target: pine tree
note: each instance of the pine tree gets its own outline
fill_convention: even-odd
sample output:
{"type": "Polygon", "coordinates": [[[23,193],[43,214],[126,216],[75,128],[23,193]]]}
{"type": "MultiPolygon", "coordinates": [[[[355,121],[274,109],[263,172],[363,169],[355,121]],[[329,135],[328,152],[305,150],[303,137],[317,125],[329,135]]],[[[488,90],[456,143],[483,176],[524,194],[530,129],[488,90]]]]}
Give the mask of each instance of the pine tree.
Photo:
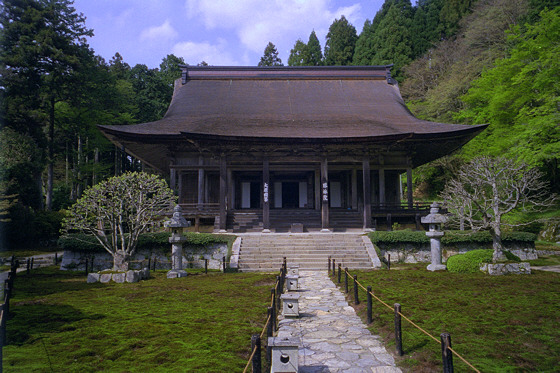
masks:
{"type": "Polygon", "coordinates": [[[272,42],[269,42],[264,51],[264,55],[263,56],[258,64],[258,66],[283,66],[283,64],[281,60],[278,55],[278,52],[275,46],[272,42]]]}
{"type": "Polygon", "coordinates": [[[350,65],[352,62],[356,42],[358,38],[355,27],[349,23],[345,17],[341,16],[340,20],[337,19],[330,25],[325,46],[324,58],[325,60],[325,65],[350,65]]]}
{"type": "Polygon", "coordinates": [[[301,39],[298,39],[293,47],[290,52],[290,55],[288,59],[288,66],[302,66],[306,65],[305,56],[306,58],[307,46],[301,39]]]}
{"type": "Polygon", "coordinates": [[[309,37],[305,54],[304,63],[309,66],[319,66],[323,64],[323,56],[320,43],[316,35],[315,31],[312,31],[309,37]]]}

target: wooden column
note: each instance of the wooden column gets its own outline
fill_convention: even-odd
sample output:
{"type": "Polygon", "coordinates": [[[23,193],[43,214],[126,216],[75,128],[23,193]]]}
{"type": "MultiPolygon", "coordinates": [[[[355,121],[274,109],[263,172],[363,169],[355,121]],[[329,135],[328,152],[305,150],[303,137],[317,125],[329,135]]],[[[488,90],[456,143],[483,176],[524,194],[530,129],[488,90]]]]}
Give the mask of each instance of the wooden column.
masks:
{"type": "Polygon", "coordinates": [[[200,159],[199,164],[200,165],[198,171],[198,209],[202,209],[204,202],[204,174],[204,170],[202,167],[202,159],[200,159]]]}
{"type": "Polygon", "coordinates": [[[352,169],[351,178],[351,207],[354,211],[358,209],[358,197],[357,192],[358,194],[357,183],[357,171],[356,169],[352,169]]]}
{"type": "Polygon", "coordinates": [[[177,192],[177,178],[176,169],[175,169],[173,164],[171,164],[170,167],[170,187],[173,191],[177,192]]]}
{"type": "Polygon", "coordinates": [[[384,207],[386,202],[385,193],[385,171],[382,167],[379,170],[379,203],[381,207],[384,207]]]}
{"type": "Polygon", "coordinates": [[[233,182],[233,177],[231,169],[227,169],[227,202],[226,207],[228,211],[233,209],[234,207],[234,202],[233,195],[234,197],[233,182]]]}
{"type": "Polygon", "coordinates": [[[263,232],[270,232],[270,214],[269,216],[270,210],[270,179],[269,164],[269,160],[268,156],[264,156],[263,161],[263,232]]]}
{"type": "Polygon", "coordinates": [[[328,181],[328,163],[326,155],[321,161],[321,205],[322,227],[322,231],[329,231],[329,204],[328,181]]]}
{"type": "Polygon", "coordinates": [[[227,225],[226,201],[227,191],[227,168],[226,157],[222,154],[220,158],[220,164],[219,185],[220,193],[219,202],[220,206],[219,209],[220,213],[219,228],[220,231],[226,231],[227,225]]]}
{"type": "Polygon", "coordinates": [[[412,170],[409,166],[409,168],[407,168],[407,196],[408,208],[411,209],[413,208],[413,195],[412,176],[412,170]]]}
{"type": "Polygon", "coordinates": [[[369,157],[364,157],[362,162],[363,174],[363,201],[364,205],[363,214],[363,229],[371,229],[371,177],[370,162],[369,157]]]}

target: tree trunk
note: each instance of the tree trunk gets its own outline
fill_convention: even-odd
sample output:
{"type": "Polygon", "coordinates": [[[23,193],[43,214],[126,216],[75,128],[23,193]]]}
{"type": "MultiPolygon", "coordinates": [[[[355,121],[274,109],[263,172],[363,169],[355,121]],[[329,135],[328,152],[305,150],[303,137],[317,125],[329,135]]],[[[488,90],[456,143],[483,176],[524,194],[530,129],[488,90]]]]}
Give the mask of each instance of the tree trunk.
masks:
{"type": "Polygon", "coordinates": [[[501,230],[499,226],[492,228],[491,233],[493,241],[493,263],[494,263],[505,260],[506,259],[505,255],[503,251],[503,247],[501,237],[501,230]]]}
{"type": "Polygon", "coordinates": [[[125,252],[121,250],[117,250],[113,255],[114,264],[113,265],[113,270],[116,271],[128,271],[129,267],[129,262],[128,264],[129,256],[125,252]]]}
{"type": "Polygon", "coordinates": [[[55,115],[55,97],[52,93],[50,102],[49,125],[48,152],[47,184],[46,199],[46,204],[45,208],[50,211],[52,208],[52,202],[54,183],[53,176],[54,178],[54,137],[55,115]]]}

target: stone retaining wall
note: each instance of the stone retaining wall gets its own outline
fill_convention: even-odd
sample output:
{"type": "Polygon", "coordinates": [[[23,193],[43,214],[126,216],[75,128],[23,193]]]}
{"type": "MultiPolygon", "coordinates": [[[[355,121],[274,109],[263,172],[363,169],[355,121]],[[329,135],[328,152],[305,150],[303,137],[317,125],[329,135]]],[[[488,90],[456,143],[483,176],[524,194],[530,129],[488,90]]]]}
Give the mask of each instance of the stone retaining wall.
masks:
{"type": "MultiPolygon", "coordinates": [[[[429,245],[423,245],[420,247],[410,244],[404,244],[402,248],[396,249],[391,248],[391,249],[380,247],[381,256],[387,261],[388,259],[388,255],[390,255],[392,263],[398,262],[403,263],[431,263],[431,253],[429,245]]],[[[510,252],[517,256],[522,260],[533,260],[538,258],[538,251],[528,245],[513,244],[506,248],[510,252]]],[[[471,245],[459,245],[455,247],[442,247],[442,262],[445,263],[449,257],[458,254],[462,254],[475,249],[486,248],[492,248],[490,247],[478,247],[471,245]]]]}
{"type": "Polygon", "coordinates": [[[490,275],[520,274],[531,274],[530,263],[505,263],[487,264],[485,263],[480,265],[480,270],[489,274],[490,275]]]}
{"type": "MultiPolygon", "coordinates": [[[[205,264],[205,258],[209,260],[208,269],[222,269],[222,258],[228,254],[228,248],[226,243],[208,245],[207,247],[193,246],[185,246],[183,250],[183,268],[204,268],[205,264]]],[[[101,271],[107,269],[111,269],[113,264],[113,257],[108,253],[87,253],[72,251],[65,251],[62,260],[60,267],[61,270],[85,270],[86,258],[89,262],[93,256],[94,261],[93,266],[93,271],[101,271]]],[[[171,252],[167,253],[158,251],[140,250],[132,256],[129,269],[141,269],[147,266],[149,257],[152,264],[156,261],[156,269],[171,269],[171,252]]]]}

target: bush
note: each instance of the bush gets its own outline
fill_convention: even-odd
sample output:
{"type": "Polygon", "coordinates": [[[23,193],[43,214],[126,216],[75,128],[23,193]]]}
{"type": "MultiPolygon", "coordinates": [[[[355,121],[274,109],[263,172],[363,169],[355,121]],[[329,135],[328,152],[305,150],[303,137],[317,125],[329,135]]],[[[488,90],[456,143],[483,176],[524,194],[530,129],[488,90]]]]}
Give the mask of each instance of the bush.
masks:
{"type": "Polygon", "coordinates": [[[447,260],[447,270],[451,272],[464,273],[475,273],[479,271],[482,263],[492,263],[493,250],[489,249],[480,249],[478,250],[473,250],[466,253],[452,256],[447,260]]]}
{"type": "MultiPolygon", "coordinates": [[[[379,231],[370,233],[369,237],[374,244],[379,244],[391,246],[398,244],[413,244],[418,245],[429,244],[429,239],[424,232],[404,230],[402,231],[379,231]]],[[[480,231],[476,232],[468,231],[445,231],[445,235],[441,239],[442,245],[446,245],[451,246],[459,244],[492,244],[492,237],[489,231],[480,231]]],[[[527,232],[507,232],[502,234],[502,242],[529,242],[533,243],[537,237],[535,234],[527,232]]]]}

